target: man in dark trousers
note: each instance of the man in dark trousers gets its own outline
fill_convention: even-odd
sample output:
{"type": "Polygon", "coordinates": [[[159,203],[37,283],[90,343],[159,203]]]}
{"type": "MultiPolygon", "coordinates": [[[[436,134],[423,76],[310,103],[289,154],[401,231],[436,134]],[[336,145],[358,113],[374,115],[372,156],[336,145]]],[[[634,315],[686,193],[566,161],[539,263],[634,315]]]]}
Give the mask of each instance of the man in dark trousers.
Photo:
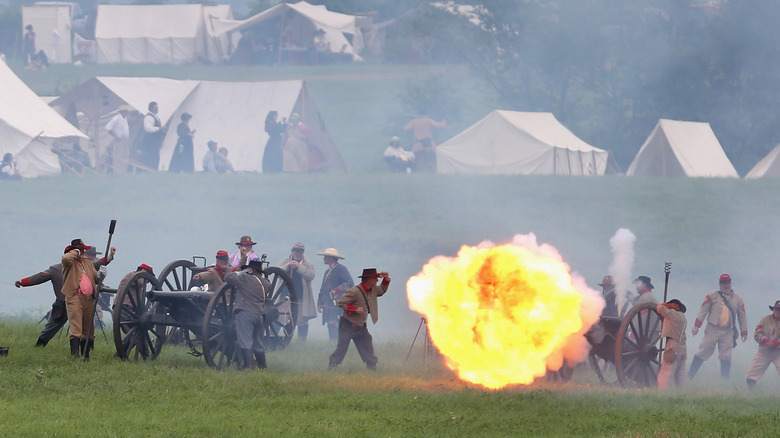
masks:
{"type": "Polygon", "coordinates": [[[266,311],[265,300],[266,292],[271,290],[270,282],[263,276],[263,263],[259,260],[251,260],[247,266],[241,272],[232,272],[225,275],[224,280],[227,284],[234,286],[235,296],[234,307],[236,326],[237,343],[242,352],[246,367],[251,368],[257,367],[261,369],[267,368],[265,352],[263,342],[263,316],[266,311]]]}
{"type": "Polygon", "coordinates": [[[338,306],[337,302],[346,290],[354,286],[354,282],[347,268],[338,261],[344,259],[335,248],[327,248],[326,250],[317,254],[324,257],[324,264],[328,266],[324,274],[318,298],[317,306],[318,312],[322,313],[322,324],[327,326],[330,340],[337,340],[339,336],[338,324],[342,311],[338,306]]]}
{"type": "MultiPolygon", "coordinates": [[[[50,340],[55,336],[68,320],[66,310],[65,297],[62,292],[63,281],[62,264],[60,263],[51,266],[47,269],[31,276],[15,281],[16,288],[38,285],[47,282],[51,282],[55,296],[55,300],[49,313],[47,321],[40,333],[35,345],[41,347],[45,347],[50,340]]],[[[112,247],[108,256],[97,260],[96,256],[101,253],[94,253],[93,264],[96,269],[108,265],[113,259],[116,252],[116,248],[112,247]]]]}
{"type": "Polygon", "coordinates": [[[354,341],[356,347],[361,358],[368,368],[374,370],[378,360],[374,353],[372,338],[367,329],[367,315],[371,314],[372,320],[375,325],[378,320],[378,305],[377,298],[385,294],[389,286],[391,280],[387,271],[377,272],[376,268],[367,268],[363,270],[360,284],[347,290],[338,301],[338,305],[344,311],[339,320],[338,343],[335,351],[330,357],[329,367],[333,368],[341,364],[347,352],[350,341],[354,341]],[[378,286],[379,277],[383,282],[378,286]]]}

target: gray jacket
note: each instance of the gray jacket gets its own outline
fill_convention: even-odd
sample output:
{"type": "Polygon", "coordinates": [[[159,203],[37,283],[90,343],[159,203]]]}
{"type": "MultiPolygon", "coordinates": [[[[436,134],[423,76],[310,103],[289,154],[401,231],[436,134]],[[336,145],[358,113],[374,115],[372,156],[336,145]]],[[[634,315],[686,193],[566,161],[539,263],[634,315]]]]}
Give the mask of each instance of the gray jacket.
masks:
{"type": "Polygon", "coordinates": [[[247,269],[243,271],[227,273],[224,278],[225,282],[233,286],[236,293],[234,304],[234,311],[242,310],[251,312],[257,315],[263,315],[266,311],[265,298],[267,293],[270,293],[271,286],[269,281],[263,277],[259,277],[254,274],[252,269],[247,269]]]}

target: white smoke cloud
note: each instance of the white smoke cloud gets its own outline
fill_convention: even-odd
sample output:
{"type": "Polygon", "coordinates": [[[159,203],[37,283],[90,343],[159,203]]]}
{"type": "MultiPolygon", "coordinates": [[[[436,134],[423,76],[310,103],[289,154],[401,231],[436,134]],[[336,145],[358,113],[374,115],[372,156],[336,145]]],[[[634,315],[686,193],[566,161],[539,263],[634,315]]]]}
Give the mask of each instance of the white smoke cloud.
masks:
{"type": "Polygon", "coordinates": [[[634,244],[636,240],[636,236],[628,229],[620,228],[609,241],[610,246],[613,257],[613,261],[608,270],[613,277],[615,283],[616,301],[618,312],[621,310],[625,301],[627,292],[632,281],[632,273],[634,268],[635,258],[634,244]]]}

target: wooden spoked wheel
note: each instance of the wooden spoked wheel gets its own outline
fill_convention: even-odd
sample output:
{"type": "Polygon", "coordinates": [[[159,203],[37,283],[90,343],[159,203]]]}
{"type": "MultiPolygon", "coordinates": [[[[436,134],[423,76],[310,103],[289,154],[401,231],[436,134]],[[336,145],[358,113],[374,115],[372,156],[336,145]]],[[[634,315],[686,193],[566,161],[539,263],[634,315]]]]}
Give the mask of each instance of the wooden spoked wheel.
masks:
{"type": "Polygon", "coordinates": [[[657,377],[660,366],[660,336],[663,319],[656,309],[656,304],[650,303],[644,303],[633,307],[625,316],[618,331],[615,349],[615,364],[618,380],[621,386],[650,387],[657,385],[657,377]]]}
{"type": "Polygon", "coordinates": [[[159,289],[159,285],[156,278],[151,274],[145,271],[135,273],[129,280],[118,289],[114,305],[113,317],[114,323],[113,330],[115,346],[119,357],[124,360],[129,359],[137,360],[155,359],[159,354],[165,339],[165,326],[153,323],[153,314],[158,311],[147,298],[147,292],[159,289]]]}

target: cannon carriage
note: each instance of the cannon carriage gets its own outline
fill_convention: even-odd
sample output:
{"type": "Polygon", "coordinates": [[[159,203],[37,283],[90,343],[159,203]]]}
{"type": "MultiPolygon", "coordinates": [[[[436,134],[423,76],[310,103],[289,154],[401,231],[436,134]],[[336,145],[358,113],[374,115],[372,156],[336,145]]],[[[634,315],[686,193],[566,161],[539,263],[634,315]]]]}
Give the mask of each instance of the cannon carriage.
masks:
{"type": "MultiPolygon", "coordinates": [[[[188,346],[191,354],[204,357],[208,365],[218,369],[232,365],[241,366],[245,365],[237,347],[233,307],[235,294],[231,285],[225,284],[217,291],[202,290],[194,275],[212,267],[205,265],[205,258],[194,256],[193,261],[179,260],[168,264],[157,277],[145,271],[136,272],[117,289],[113,317],[114,322],[113,335],[117,354],[121,359],[144,360],[154,360],[160,353],[164,344],[170,341],[188,346]],[[203,259],[203,266],[194,262],[199,259],[203,259]]],[[[280,350],[288,345],[294,333],[298,312],[298,294],[289,276],[280,268],[266,266],[262,271],[272,285],[266,292],[266,306],[267,312],[264,316],[264,344],[267,350],[280,350]]],[[[264,255],[262,261],[267,265],[264,255]]]]}
{"type": "MultiPolygon", "coordinates": [[[[660,335],[663,321],[663,317],[657,312],[655,303],[642,303],[630,308],[623,318],[603,316],[584,335],[591,347],[588,358],[589,365],[603,383],[618,384],[624,387],[654,387],[657,383],[657,376],[660,369],[663,347],[660,335]]],[[[565,364],[556,372],[548,372],[547,379],[554,381],[568,381],[572,377],[573,369],[565,364]]]]}
{"type": "Polygon", "coordinates": [[[589,363],[602,382],[612,383],[612,372],[617,383],[625,387],[648,387],[657,385],[657,375],[660,368],[663,348],[662,341],[660,336],[663,318],[656,310],[656,305],[652,303],[644,303],[633,306],[622,318],[604,316],[584,335],[590,344],[589,363]]]}

